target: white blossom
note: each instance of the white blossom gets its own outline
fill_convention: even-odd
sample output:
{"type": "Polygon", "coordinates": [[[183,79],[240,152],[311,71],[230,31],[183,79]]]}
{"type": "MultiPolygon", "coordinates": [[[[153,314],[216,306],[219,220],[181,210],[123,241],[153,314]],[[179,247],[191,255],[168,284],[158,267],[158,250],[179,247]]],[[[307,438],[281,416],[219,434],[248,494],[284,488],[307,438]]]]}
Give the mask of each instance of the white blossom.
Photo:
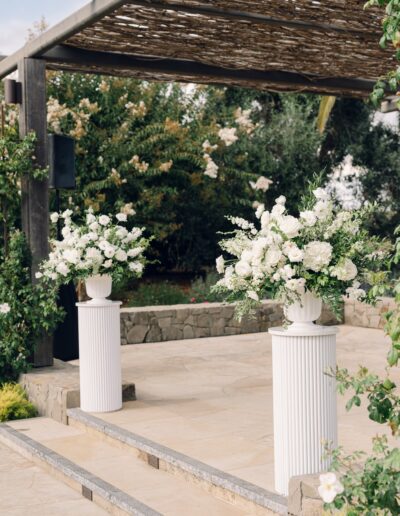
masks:
{"type": "Polygon", "coordinates": [[[50,219],[53,224],[57,223],[57,222],[59,218],[59,213],[55,212],[50,215],[50,219]]]}
{"type": "Polygon", "coordinates": [[[126,222],[127,220],[127,214],[125,213],[119,213],[115,215],[117,216],[116,217],[118,221],[122,222],[126,222]]]}
{"type": "Polygon", "coordinates": [[[308,210],[300,212],[300,218],[304,226],[311,227],[315,225],[317,221],[317,217],[315,213],[311,210],[308,210]]]}
{"type": "Polygon", "coordinates": [[[219,130],[218,135],[220,139],[224,142],[226,146],[230,146],[231,145],[238,140],[238,136],[236,134],[236,128],[230,128],[226,127],[219,130]]]}
{"type": "Polygon", "coordinates": [[[269,186],[274,182],[264,176],[260,176],[257,180],[256,182],[251,181],[249,182],[251,187],[255,190],[261,190],[265,193],[269,188],[269,186]]]}
{"type": "Polygon", "coordinates": [[[101,215],[98,220],[101,225],[106,226],[111,222],[110,217],[106,215],[101,215]]]}
{"type": "Polygon", "coordinates": [[[290,215],[285,215],[287,216],[282,217],[278,224],[281,231],[289,238],[297,237],[302,227],[302,225],[298,219],[290,215]]]}
{"type": "Polygon", "coordinates": [[[219,274],[223,274],[225,269],[225,264],[223,256],[222,255],[218,257],[216,261],[216,267],[217,271],[219,274]]]}
{"type": "Polygon", "coordinates": [[[1,304],[0,305],[0,313],[4,314],[8,314],[9,313],[11,309],[9,304],[7,303],[3,303],[1,304]]]}
{"type": "Polygon", "coordinates": [[[320,480],[320,485],[318,489],[319,494],[325,503],[332,503],[337,495],[343,493],[344,489],[343,485],[341,483],[337,478],[335,474],[328,472],[330,473],[321,474],[319,478],[320,480]]]}

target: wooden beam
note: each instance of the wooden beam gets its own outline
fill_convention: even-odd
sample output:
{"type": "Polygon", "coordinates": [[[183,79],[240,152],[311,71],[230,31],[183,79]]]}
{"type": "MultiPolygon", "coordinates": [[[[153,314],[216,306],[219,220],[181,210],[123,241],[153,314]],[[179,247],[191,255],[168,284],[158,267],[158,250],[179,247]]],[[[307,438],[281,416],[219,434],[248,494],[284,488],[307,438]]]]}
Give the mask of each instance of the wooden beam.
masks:
{"type": "MultiPolygon", "coordinates": [[[[19,80],[22,85],[22,103],[20,107],[19,128],[21,138],[34,131],[37,139],[35,154],[37,167],[47,167],[47,117],[46,94],[46,63],[41,60],[26,58],[18,63],[19,80]]],[[[35,273],[38,269],[39,263],[48,256],[49,220],[49,207],[48,180],[40,181],[26,177],[22,181],[22,223],[32,255],[32,281],[35,282],[35,273]]],[[[53,364],[52,338],[44,334],[34,351],[33,361],[35,367],[48,366],[53,364]]]]}
{"type": "Polygon", "coordinates": [[[99,20],[125,3],[125,0],[92,0],[86,5],[30,42],[13,54],[0,61],[0,79],[12,72],[17,68],[19,62],[28,57],[34,57],[38,56],[42,53],[99,20]]]}
{"type": "Polygon", "coordinates": [[[354,91],[362,91],[367,96],[373,89],[374,81],[358,79],[313,76],[305,74],[272,70],[268,71],[258,70],[228,69],[191,61],[150,57],[143,55],[131,55],[87,50],[65,45],[59,45],[44,53],[41,57],[49,63],[58,64],[76,65],[79,70],[85,69],[89,73],[96,73],[91,67],[95,67],[99,69],[98,73],[107,73],[107,68],[114,71],[120,69],[167,74],[171,74],[171,80],[174,80],[175,76],[190,76],[195,81],[196,76],[209,78],[211,83],[213,78],[246,83],[247,82],[272,83],[294,87],[303,88],[312,87],[323,92],[331,90],[354,91]]]}

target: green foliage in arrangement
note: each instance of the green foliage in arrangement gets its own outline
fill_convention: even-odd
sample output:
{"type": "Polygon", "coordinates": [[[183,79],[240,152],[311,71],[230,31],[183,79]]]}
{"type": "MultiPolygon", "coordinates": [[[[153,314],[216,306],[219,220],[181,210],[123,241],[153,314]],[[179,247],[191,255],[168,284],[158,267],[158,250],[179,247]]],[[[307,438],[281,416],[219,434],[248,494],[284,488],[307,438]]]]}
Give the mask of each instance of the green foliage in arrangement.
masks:
{"type": "Polygon", "coordinates": [[[62,316],[56,304],[57,289],[48,286],[44,287],[40,283],[33,285],[31,281],[31,256],[24,235],[16,230],[10,237],[8,254],[0,256],[0,383],[17,380],[18,376],[29,368],[35,344],[44,332],[51,332],[62,316]]]}
{"type": "Polygon", "coordinates": [[[5,383],[0,388],[0,422],[4,422],[14,420],[30,418],[37,416],[37,409],[28,399],[25,391],[19,384],[9,383],[5,383]]]}

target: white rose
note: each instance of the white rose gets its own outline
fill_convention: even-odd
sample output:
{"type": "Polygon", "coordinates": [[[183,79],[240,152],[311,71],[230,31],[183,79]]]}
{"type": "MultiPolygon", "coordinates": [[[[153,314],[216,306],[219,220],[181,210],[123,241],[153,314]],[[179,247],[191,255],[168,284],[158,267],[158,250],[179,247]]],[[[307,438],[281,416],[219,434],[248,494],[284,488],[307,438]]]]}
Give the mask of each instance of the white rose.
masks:
{"type": "Polygon", "coordinates": [[[292,238],[297,237],[302,227],[302,225],[297,218],[294,217],[290,215],[289,215],[282,217],[282,218],[279,222],[279,227],[282,232],[285,233],[288,238],[292,238]]]}
{"type": "Polygon", "coordinates": [[[122,262],[127,260],[127,254],[124,250],[120,249],[119,248],[115,254],[116,261],[117,260],[122,262]]]}
{"type": "Polygon", "coordinates": [[[103,261],[103,257],[101,253],[98,249],[94,248],[88,248],[86,252],[86,259],[95,263],[102,263],[103,261]]]}
{"type": "Polygon", "coordinates": [[[36,272],[35,274],[35,278],[38,279],[39,279],[43,277],[43,274],[40,272],[36,272]]]}
{"type": "Polygon", "coordinates": [[[117,237],[121,240],[125,238],[128,234],[128,230],[124,227],[117,227],[116,234],[117,237]]]}
{"type": "Polygon", "coordinates": [[[136,274],[141,274],[144,268],[142,263],[138,262],[133,262],[129,263],[129,269],[133,272],[138,273],[136,274]]]}
{"type": "Polygon", "coordinates": [[[61,262],[57,264],[56,271],[63,276],[67,276],[69,274],[70,270],[68,266],[65,262],[61,262]]]}
{"type": "Polygon", "coordinates": [[[246,262],[241,260],[237,262],[235,266],[235,270],[236,274],[240,277],[247,277],[251,276],[252,272],[252,269],[250,265],[246,262]]]}
{"type": "Polygon", "coordinates": [[[124,213],[118,213],[116,216],[117,220],[121,222],[126,222],[127,220],[127,215],[124,213]]]}
{"type": "Polygon", "coordinates": [[[331,275],[335,277],[341,281],[350,281],[354,279],[357,275],[358,271],[356,266],[349,258],[345,258],[340,260],[336,266],[332,268],[331,275]]]}
{"type": "Polygon", "coordinates": [[[115,250],[113,246],[109,245],[104,249],[104,253],[105,257],[109,259],[114,257],[115,253],[115,250]]]}
{"type": "Polygon", "coordinates": [[[105,268],[109,268],[111,267],[113,262],[112,262],[111,258],[110,260],[106,260],[103,264],[103,265],[105,268]]]}
{"type": "Polygon", "coordinates": [[[63,254],[63,257],[66,262],[73,264],[75,264],[79,261],[80,257],[80,252],[75,249],[66,249],[63,254]]]}
{"type": "Polygon", "coordinates": [[[50,215],[50,219],[52,223],[57,223],[57,222],[59,219],[59,214],[56,212],[55,212],[50,215]]]}
{"type": "Polygon", "coordinates": [[[278,197],[275,201],[276,205],[277,204],[285,205],[286,201],[286,197],[282,195],[278,197]]]}
{"type": "Polygon", "coordinates": [[[304,249],[304,253],[303,264],[306,269],[312,270],[317,273],[330,263],[332,256],[332,247],[329,243],[325,242],[317,241],[313,241],[306,245],[304,249]]]}
{"type": "Polygon", "coordinates": [[[65,220],[66,219],[70,218],[73,213],[73,211],[69,209],[65,210],[62,214],[62,216],[65,220]]]}
{"type": "Polygon", "coordinates": [[[223,274],[225,269],[225,264],[223,256],[221,254],[216,260],[216,267],[217,271],[219,274],[223,274]]]}
{"type": "Polygon", "coordinates": [[[141,254],[144,250],[144,248],[142,247],[136,247],[138,248],[128,250],[127,255],[128,257],[132,258],[136,257],[141,254]]]}
{"type": "Polygon", "coordinates": [[[300,262],[302,261],[304,256],[304,252],[300,249],[298,247],[294,242],[289,241],[284,243],[283,248],[284,253],[286,254],[290,262],[297,263],[295,262],[300,262]]]}
{"type": "Polygon", "coordinates": [[[314,226],[317,221],[317,218],[314,212],[310,210],[308,210],[300,212],[300,217],[304,225],[305,226],[310,227],[314,226]]]}
{"type": "Polygon", "coordinates": [[[106,215],[101,215],[98,220],[101,225],[106,226],[110,223],[110,217],[106,215]]]}
{"type": "Polygon", "coordinates": [[[98,231],[99,227],[100,227],[97,221],[95,221],[90,224],[89,225],[89,229],[92,231],[90,232],[94,232],[98,231]]]}
{"type": "Polygon", "coordinates": [[[283,255],[282,251],[278,248],[270,247],[272,248],[269,248],[265,255],[265,263],[267,266],[272,267],[278,264],[281,259],[283,255]]]}
{"type": "Polygon", "coordinates": [[[285,265],[282,269],[279,270],[281,277],[285,279],[288,279],[292,278],[295,274],[295,270],[289,265],[285,265]]]}

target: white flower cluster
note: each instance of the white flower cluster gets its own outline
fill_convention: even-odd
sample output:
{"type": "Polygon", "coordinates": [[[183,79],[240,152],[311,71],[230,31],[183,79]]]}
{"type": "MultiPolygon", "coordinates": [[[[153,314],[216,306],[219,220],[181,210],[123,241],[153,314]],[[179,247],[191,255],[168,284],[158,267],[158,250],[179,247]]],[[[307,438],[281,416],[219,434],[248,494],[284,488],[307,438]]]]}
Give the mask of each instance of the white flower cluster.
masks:
{"type": "Polygon", "coordinates": [[[319,494],[325,503],[332,503],[338,494],[343,493],[344,489],[343,485],[337,478],[335,473],[330,472],[319,475],[320,485],[318,489],[319,494]]]}
{"type": "Polygon", "coordinates": [[[234,128],[224,127],[226,128],[221,128],[218,133],[219,138],[224,142],[226,146],[230,146],[238,140],[238,137],[236,133],[238,129],[234,128]]]}
{"type": "Polygon", "coordinates": [[[96,274],[112,274],[123,269],[133,275],[140,276],[143,271],[144,265],[143,252],[147,245],[147,241],[142,237],[143,229],[135,227],[129,231],[119,223],[127,222],[127,213],[121,212],[116,215],[117,224],[113,224],[111,216],[105,215],[94,215],[93,210],[89,209],[86,213],[86,225],[79,226],[71,221],[72,210],[66,210],[62,214],[54,213],[50,216],[52,222],[56,223],[60,217],[65,222],[62,231],[62,241],[55,240],[51,242],[51,250],[48,260],[44,262],[36,276],[39,278],[43,276],[59,283],[65,283],[72,279],[79,278],[83,279],[96,274]]]}
{"type": "Polygon", "coordinates": [[[11,309],[8,303],[4,303],[0,304],[0,313],[3,314],[7,314],[9,313],[11,309]]]}
{"type": "Polygon", "coordinates": [[[265,193],[269,188],[269,186],[274,182],[264,176],[259,176],[259,177],[256,182],[251,181],[249,182],[251,187],[255,190],[261,190],[265,193]]]}
{"type": "Polygon", "coordinates": [[[253,122],[250,117],[252,109],[243,110],[239,106],[234,113],[236,123],[242,131],[246,132],[250,136],[256,128],[256,126],[253,122]]]}
{"type": "Polygon", "coordinates": [[[240,218],[229,219],[238,227],[234,236],[221,242],[221,248],[236,258],[227,267],[222,256],[217,259],[217,271],[225,276],[216,284],[221,288],[234,294],[240,294],[239,299],[247,298],[255,301],[267,290],[272,291],[275,296],[287,302],[295,301],[306,289],[312,290],[317,284],[321,294],[324,289],[334,288],[339,300],[345,293],[353,298],[362,299],[366,294],[357,281],[360,272],[353,260],[362,260],[370,248],[363,241],[357,242],[358,217],[356,212],[334,211],[332,201],[324,189],[318,188],[313,193],[315,198],[310,209],[302,212],[297,217],[287,214],[285,196],[277,198],[271,211],[267,211],[262,203],[257,206],[256,217],[260,222],[260,229],[255,228],[254,224],[240,218]]]}

